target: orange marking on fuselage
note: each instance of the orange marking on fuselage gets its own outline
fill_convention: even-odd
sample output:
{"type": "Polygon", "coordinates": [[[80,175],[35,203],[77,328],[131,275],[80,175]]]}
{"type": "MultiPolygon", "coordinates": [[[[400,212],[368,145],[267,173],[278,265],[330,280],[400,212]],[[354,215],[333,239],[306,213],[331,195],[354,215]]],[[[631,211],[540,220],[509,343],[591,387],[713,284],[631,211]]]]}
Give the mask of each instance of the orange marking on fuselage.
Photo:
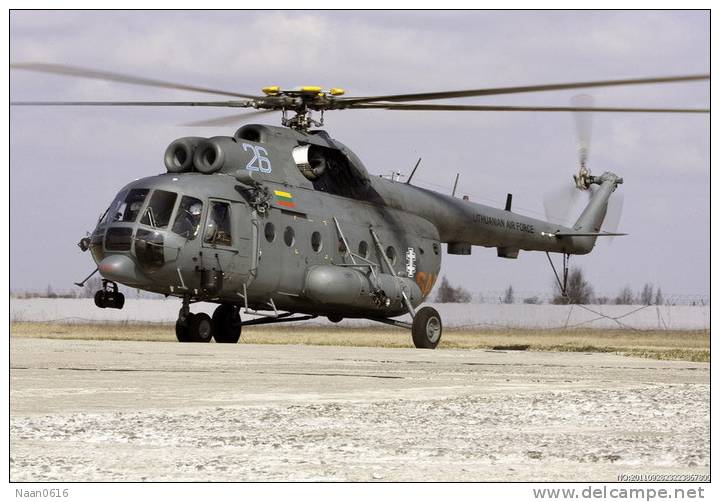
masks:
{"type": "Polygon", "coordinates": [[[429,294],[433,287],[437,277],[437,275],[426,272],[418,272],[415,276],[415,281],[418,285],[424,297],[429,294]]]}

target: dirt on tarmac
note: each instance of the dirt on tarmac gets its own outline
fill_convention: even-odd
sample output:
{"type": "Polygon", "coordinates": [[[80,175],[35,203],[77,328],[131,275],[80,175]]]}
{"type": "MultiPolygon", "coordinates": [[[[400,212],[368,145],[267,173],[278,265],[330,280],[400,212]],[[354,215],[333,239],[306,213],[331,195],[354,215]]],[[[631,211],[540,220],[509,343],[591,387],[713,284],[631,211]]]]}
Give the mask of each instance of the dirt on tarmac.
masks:
{"type": "Polygon", "coordinates": [[[10,481],[451,481],[556,481],[560,480],[617,481],[620,473],[709,475],[709,363],[650,360],[607,354],[465,350],[436,350],[280,345],[237,345],[55,340],[11,338],[10,481]]]}

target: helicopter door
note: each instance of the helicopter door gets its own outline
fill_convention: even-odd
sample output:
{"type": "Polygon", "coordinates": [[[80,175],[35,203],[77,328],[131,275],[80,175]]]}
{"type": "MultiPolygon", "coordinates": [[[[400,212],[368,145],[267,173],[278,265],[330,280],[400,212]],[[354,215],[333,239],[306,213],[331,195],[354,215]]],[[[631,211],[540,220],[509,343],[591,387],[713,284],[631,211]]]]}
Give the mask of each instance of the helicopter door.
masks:
{"type": "Polygon", "coordinates": [[[230,293],[242,291],[242,286],[249,279],[253,246],[253,231],[247,206],[242,203],[216,199],[210,199],[202,236],[201,287],[209,293],[230,293]]]}

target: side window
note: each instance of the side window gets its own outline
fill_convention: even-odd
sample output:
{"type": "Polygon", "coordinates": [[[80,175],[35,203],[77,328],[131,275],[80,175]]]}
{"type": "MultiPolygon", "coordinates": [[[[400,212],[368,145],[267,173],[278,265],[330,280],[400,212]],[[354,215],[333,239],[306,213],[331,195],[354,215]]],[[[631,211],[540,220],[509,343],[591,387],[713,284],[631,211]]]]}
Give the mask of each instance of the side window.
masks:
{"type": "Polygon", "coordinates": [[[230,218],[230,209],[229,204],[221,202],[211,202],[210,209],[204,235],[204,242],[216,245],[227,246],[231,246],[232,242],[230,218]]]}
{"type": "Polygon", "coordinates": [[[173,232],[188,239],[193,239],[196,237],[200,221],[202,210],[202,202],[196,198],[187,196],[183,196],[181,200],[177,214],[172,229],[173,232]]]}
{"type": "Polygon", "coordinates": [[[390,246],[388,246],[386,250],[386,255],[388,259],[392,265],[395,265],[396,261],[396,252],[394,247],[390,246]]]}
{"type": "Polygon", "coordinates": [[[264,232],[267,242],[271,243],[274,241],[275,237],[275,228],[272,222],[268,222],[265,226],[264,232]]]}
{"type": "Polygon", "coordinates": [[[284,232],[284,240],[285,244],[289,247],[293,246],[295,242],[295,233],[293,228],[289,226],[287,226],[284,232]]]}
{"type": "Polygon", "coordinates": [[[317,253],[321,251],[322,247],[322,237],[319,231],[314,231],[311,236],[311,246],[313,250],[313,251],[317,253]]]}

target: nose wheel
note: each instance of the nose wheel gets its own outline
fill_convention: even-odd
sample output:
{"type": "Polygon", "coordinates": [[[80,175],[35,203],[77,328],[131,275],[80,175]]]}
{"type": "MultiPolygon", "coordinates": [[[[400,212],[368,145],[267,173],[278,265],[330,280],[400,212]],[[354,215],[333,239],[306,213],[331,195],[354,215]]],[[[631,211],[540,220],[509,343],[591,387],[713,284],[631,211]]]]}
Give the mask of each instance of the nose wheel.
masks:
{"type": "Polygon", "coordinates": [[[97,307],[102,308],[107,308],[122,309],[124,305],[125,299],[124,295],[118,291],[118,287],[116,283],[103,279],[102,281],[103,289],[97,291],[94,296],[94,302],[97,307]]]}

